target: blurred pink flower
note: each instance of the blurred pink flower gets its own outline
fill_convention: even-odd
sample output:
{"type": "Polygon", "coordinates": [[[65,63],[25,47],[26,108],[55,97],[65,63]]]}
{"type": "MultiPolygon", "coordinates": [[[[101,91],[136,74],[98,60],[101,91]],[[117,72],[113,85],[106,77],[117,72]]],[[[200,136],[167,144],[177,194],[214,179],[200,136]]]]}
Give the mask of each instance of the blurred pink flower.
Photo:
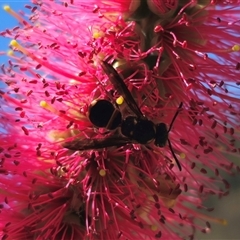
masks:
{"type": "MultiPolygon", "coordinates": [[[[230,185],[222,176],[223,171],[232,174],[240,171],[239,167],[230,162],[229,158],[239,155],[239,116],[240,102],[238,94],[240,82],[239,46],[238,41],[240,22],[239,1],[176,1],[138,0],[94,1],[34,1],[34,6],[26,5],[31,14],[15,13],[7,5],[4,9],[20,21],[20,26],[0,33],[1,35],[15,40],[11,41],[10,59],[7,66],[2,66],[1,80],[0,165],[1,179],[0,183],[1,209],[0,236],[4,239],[70,240],[85,239],[171,239],[194,238],[195,231],[209,232],[211,220],[225,225],[225,220],[211,217],[207,213],[214,209],[203,206],[203,201],[210,195],[226,196],[230,185]],[[93,125],[89,118],[93,100],[104,99],[114,102],[121,94],[109,80],[110,75],[102,67],[103,60],[112,65],[121,76],[144,115],[155,124],[162,122],[170,125],[177,110],[178,115],[169,134],[171,146],[157,147],[152,140],[149,144],[140,144],[130,139],[125,145],[119,140],[118,145],[111,139],[107,147],[96,149],[87,145],[116,136],[122,138],[118,128],[110,131],[93,125]],[[181,172],[176,163],[176,156],[180,164],[181,172]],[[178,109],[181,102],[182,108],[178,109]]],[[[133,115],[124,102],[118,107],[124,116],[133,115]]],[[[105,115],[100,112],[99,119],[105,115]]]]}

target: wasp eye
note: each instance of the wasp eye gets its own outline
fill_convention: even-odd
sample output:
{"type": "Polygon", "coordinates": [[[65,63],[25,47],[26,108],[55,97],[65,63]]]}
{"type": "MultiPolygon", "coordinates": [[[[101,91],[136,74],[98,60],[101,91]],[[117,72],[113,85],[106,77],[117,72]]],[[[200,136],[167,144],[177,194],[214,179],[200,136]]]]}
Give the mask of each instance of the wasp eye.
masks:
{"type": "Polygon", "coordinates": [[[116,129],[114,128],[118,127],[121,122],[122,116],[121,118],[121,113],[116,109],[112,103],[106,100],[102,99],[101,100],[97,100],[93,101],[89,107],[89,113],[88,117],[92,124],[100,128],[101,127],[106,127],[111,130],[116,129]]]}
{"type": "Polygon", "coordinates": [[[156,125],[156,132],[155,145],[160,147],[164,147],[166,145],[168,138],[168,132],[167,127],[165,123],[160,123],[156,125]]]}

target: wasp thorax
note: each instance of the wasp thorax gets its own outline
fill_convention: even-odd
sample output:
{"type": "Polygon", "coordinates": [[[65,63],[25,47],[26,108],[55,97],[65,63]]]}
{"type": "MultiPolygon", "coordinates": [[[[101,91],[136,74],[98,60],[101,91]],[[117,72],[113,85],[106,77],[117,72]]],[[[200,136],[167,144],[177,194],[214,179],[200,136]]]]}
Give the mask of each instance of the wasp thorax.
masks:
{"type": "Polygon", "coordinates": [[[92,124],[100,128],[101,127],[107,128],[112,130],[118,127],[121,122],[122,117],[121,114],[118,109],[115,108],[112,103],[107,100],[101,99],[99,100],[94,100],[89,107],[89,112],[88,117],[92,124]]]}
{"type": "Polygon", "coordinates": [[[121,127],[121,133],[125,136],[138,142],[138,143],[145,144],[149,143],[149,142],[155,138],[156,133],[154,123],[151,121],[146,119],[142,119],[132,116],[130,116],[123,120],[121,127]]]}

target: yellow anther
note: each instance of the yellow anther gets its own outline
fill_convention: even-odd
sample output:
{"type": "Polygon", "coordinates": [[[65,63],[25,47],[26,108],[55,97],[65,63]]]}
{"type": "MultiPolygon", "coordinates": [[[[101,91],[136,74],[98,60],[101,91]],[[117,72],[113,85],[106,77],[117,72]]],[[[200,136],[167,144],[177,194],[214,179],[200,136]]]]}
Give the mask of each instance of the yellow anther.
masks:
{"type": "Polygon", "coordinates": [[[181,153],[179,154],[180,158],[185,159],[186,155],[185,153],[181,153]]]}
{"type": "Polygon", "coordinates": [[[14,55],[14,51],[10,50],[7,52],[8,57],[9,56],[13,56],[14,55]]]}
{"type": "Polygon", "coordinates": [[[227,225],[227,223],[228,225],[227,220],[223,219],[219,219],[220,223],[220,224],[225,225],[227,225]]]}
{"type": "Polygon", "coordinates": [[[156,225],[151,225],[151,229],[152,231],[156,231],[158,229],[156,225]]]}
{"type": "Polygon", "coordinates": [[[18,49],[19,50],[24,54],[29,57],[30,57],[37,62],[41,64],[42,64],[42,61],[41,61],[26,49],[15,40],[12,40],[10,43],[11,46],[18,49]]]}
{"type": "Polygon", "coordinates": [[[116,99],[116,103],[119,105],[122,105],[124,101],[124,98],[121,96],[116,99]]]}
{"type": "Polygon", "coordinates": [[[12,40],[10,43],[10,45],[16,48],[26,55],[29,56],[29,52],[23,47],[15,40],[12,40]]]}
{"type": "Polygon", "coordinates": [[[234,51],[239,51],[240,49],[240,45],[237,45],[237,44],[233,46],[232,49],[234,51]]]}
{"type": "Polygon", "coordinates": [[[19,47],[20,46],[16,40],[12,40],[10,43],[11,46],[15,47],[19,47]]]}
{"type": "Polygon", "coordinates": [[[99,175],[103,177],[106,176],[106,170],[102,169],[99,171],[99,175]]]}
{"type": "Polygon", "coordinates": [[[227,223],[228,225],[227,220],[220,218],[215,218],[201,213],[197,213],[198,217],[204,220],[210,221],[215,223],[223,225],[227,225],[227,223]]]}
{"type": "Polygon", "coordinates": [[[56,112],[58,111],[52,106],[45,101],[43,100],[39,102],[41,103],[39,105],[43,108],[49,111],[58,115],[60,115],[56,112]]]}
{"type": "Polygon", "coordinates": [[[100,31],[94,31],[93,34],[93,38],[95,38],[96,39],[104,36],[104,32],[100,31]]]}
{"type": "Polygon", "coordinates": [[[3,8],[5,11],[10,13],[12,11],[10,7],[11,6],[5,5],[3,8]]]}
{"type": "Polygon", "coordinates": [[[48,104],[46,101],[41,101],[40,104],[41,107],[46,108],[47,108],[48,104]]]}
{"type": "Polygon", "coordinates": [[[43,108],[55,114],[60,116],[60,114],[53,106],[46,102],[47,101],[41,100],[39,105],[43,108]]]}

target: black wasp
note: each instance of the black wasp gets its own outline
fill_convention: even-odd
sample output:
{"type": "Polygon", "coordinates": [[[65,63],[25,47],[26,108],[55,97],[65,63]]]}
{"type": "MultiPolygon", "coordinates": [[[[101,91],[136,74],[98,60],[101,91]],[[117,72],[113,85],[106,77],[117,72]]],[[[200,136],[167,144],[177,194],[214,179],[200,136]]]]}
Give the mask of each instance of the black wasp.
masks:
{"type": "Polygon", "coordinates": [[[161,123],[155,124],[144,116],[127,87],[124,81],[115,69],[110,64],[105,61],[102,62],[102,67],[104,71],[108,76],[110,81],[114,87],[123,98],[127,105],[134,115],[128,116],[126,118],[122,118],[122,114],[110,101],[103,99],[98,99],[91,104],[89,108],[89,119],[95,126],[100,128],[103,127],[112,130],[120,126],[120,129],[122,136],[116,135],[100,139],[92,139],[76,140],[64,143],[64,147],[71,150],[82,151],[82,150],[99,149],[114,146],[122,146],[128,143],[134,143],[147,144],[154,140],[154,144],[159,147],[164,147],[167,142],[179,169],[181,170],[181,166],[172,148],[170,140],[168,139],[168,135],[178,114],[178,113],[182,106],[182,102],[179,106],[178,110],[175,114],[168,130],[166,123],[161,123]]]}

